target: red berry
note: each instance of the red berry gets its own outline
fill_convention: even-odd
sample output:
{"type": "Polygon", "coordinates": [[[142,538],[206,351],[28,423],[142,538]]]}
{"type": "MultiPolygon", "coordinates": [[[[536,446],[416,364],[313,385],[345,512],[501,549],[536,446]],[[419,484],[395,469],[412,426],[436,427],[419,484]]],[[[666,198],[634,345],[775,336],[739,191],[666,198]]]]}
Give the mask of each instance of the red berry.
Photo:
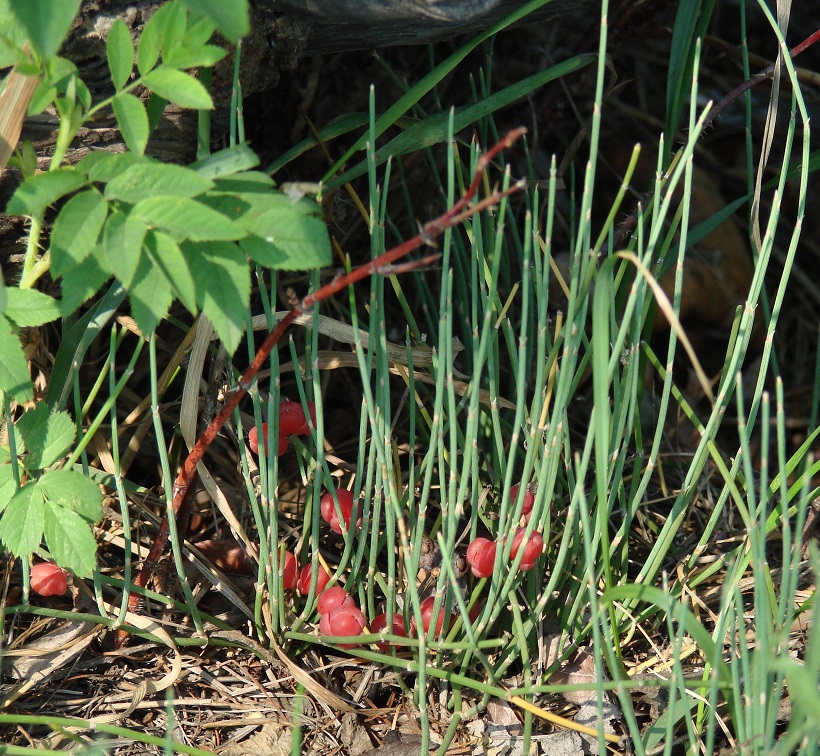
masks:
{"type": "Polygon", "coordinates": [[[67,589],[67,573],[55,564],[48,562],[42,562],[32,566],[30,574],[30,585],[33,591],[38,594],[45,597],[64,594],[67,589]]]}
{"type": "MultiPolygon", "coordinates": [[[[330,491],[323,496],[320,503],[321,515],[324,520],[329,523],[332,531],[342,534],[342,526],[337,514],[336,504],[330,491]]],[[[351,523],[354,501],[352,492],[345,489],[337,489],[336,492],[342,517],[347,530],[351,530],[351,523]]],[[[358,518],[355,525],[357,527],[361,525],[361,517],[358,518]]]]}
{"type": "Polygon", "coordinates": [[[342,606],[351,606],[355,607],[355,602],[341,586],[334,586],[330,588],[327,588],[319,595],[316,607],[320,615],[325,615],[342,606]]]}
{"type": "Polygon", "coordinates": [[[299,570],[298,562],[294,554],[289,551],[285,551],[283,560],[282,573],[283,589],[288,590],[295,588],[297,583],[297,578],[299,570]]]}
{"type": "MultiPolygon", "coordinates": [[[[248,444],[251,450],[254,454],[258,454],[259,449],[258,436],[258,430],[256,426],[252,427],[248,434],[248,444]]],[[[266,432],[267,428],[267,424],[263,424],[263,432],[266,432]]]]}
{"type": "MultiPolygon", "coordinates": [[[[319,626],[320,632],[325,635],[342,636],[351,636],[360,635],[366,624],[366,619],[360,610],[354,605],[343,605],[326,614],[322,615],[319,626]]],[[[353,648],[356,644],[339,644],[339,648],[353,648]]]]}
{"type": "MultiPolygon", "coordinates": [[[[279,431],[281,435],[310,435],[310,427],[307,421],[303,407],[300,403],[291,401],[282,401],[280,404],[279,427],[279,431]]],[[[308,402],[308,410],[314,425],[316,424],[315,407],[314,403],[308,402]]]]}
{"type": "Polygon", "coordinates": [[[468,547],[466,555],[467,560],[471,567],[471,571],[476,577],[483,578],[490,577],[493,571],[494,564],[497,547],[496,542],[485,538],[480,537],[473,540],[468,547]]]}
{"type": "MultiPolygon", "coordinates": [[[[527,485],[524,494],[522,509],[522,514],[527,522],[529,520],[529,516],[533,508],[535,499],[535,493],[527,485]]],[[[519,482],[511,487],[510,492],[510,499],[512,504],[514,505],[519,493],[520,486],[519,482]]]]}
{"type": "MultiPolygon", "coordinates": [[[[387,614],[383,613],[376,616],[370,624],[370,629],[372,633],[377,633],[387,629],[387,614]]],[[[407,636],[404,626],[402,618],[399,614],[394,613],[393,618],[392,626],[389,631],[394,635],[405,637],[407,636]]],[[[382,650],[389,648],[390,643],[378,642],[376,645],[382,650]]]]}
{"type": "Polygon", "coordinates": [[[331,576],[324,567],[315,562],[314,563],[305,565],[300,572],[296,587],[300,594],[304,595],[308,595],[310,591],[310,586],[314,572],[317,572],[316,594],[322,593],[330,580],[331,576]]]}
{"type": "MultiPolygon", "coordinates": [[[[248,433],[248,445],[253,453],[259,454],[259,435],[258,430],[255,425],[248,433]]],[[[280,456],[287,450],[288,444],[288,440],[286,436],[280,433],[278,441],[278,455],[280,456]]],[[[262,433],[265,445],[267,451],[267,432],[268,424],[263,422],[262,433]]]]}
{"type": "MultiPolygon", "coordinates": [[[[436,596],[430,596],[421,602],[420,606],[422,622],[423,633],[427,633],[433,623],[433,616],[435,600],[436,596]]],[[[445,618],[443,600],[438,611],[435,623],[434,635],[437,636],[441,634],[445,618]]],[[[411,620],[411,631],[416,634],[416,627],[415,616],[411,620]]],[[[452,620],[452,614],[449,619],[452,620]]],[[[448,620],[448,628],[450,623],[448,620]]]]}
{"type": "Polygon", "coordinates": [[[515,559],[520,548],[523,548],[523,553],[519,567],[519,569],[526,571],[532,569],[543,550],[544,543],[541,535],[533,531],[525,542],[524,539],[526,528],[520,528],[516,530],[513,540],[511,551],[511,558],[515,559]]]}

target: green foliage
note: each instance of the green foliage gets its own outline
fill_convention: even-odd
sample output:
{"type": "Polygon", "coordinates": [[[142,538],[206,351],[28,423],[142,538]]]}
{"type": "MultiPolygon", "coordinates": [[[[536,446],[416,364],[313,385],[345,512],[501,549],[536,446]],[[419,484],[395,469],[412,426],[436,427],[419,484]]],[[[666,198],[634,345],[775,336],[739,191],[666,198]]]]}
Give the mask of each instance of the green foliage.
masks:
{"type": "Polygon", "coordinates": [[[9,0],[10,7],[17,20],[25,30],[26,36],[31,46],[41,58],[46,59],[56,54],[70,28],[79,9],[80,0],[61,0],[57,2],[50,0],[9,0]]]}
{"type": "Polygon", "coordinates": [[[17,557],[28,560],[44,539],[49,550],[58,563],[82,577],[89,575],[94,567],[96,543],[91,526],[102,517],[102,497],[98,487],[81,473],[72,469],[45,469],[59,462],[73,445],[77,430],[66,411],[51,413],[42,401],[23,415],[14,426],[16,459],[12,460],[7,449],[0,449],[0,542],[17,557]],[[17,486],[17,480],[25,480],[22,486],[17,486]]]}
{"type": "Polygon", "coordinates": [[[293,201],[280,193],[265,175],[254,172],[259,160],[246,145],[239,145],[191,166],[167,165],[145,155],[153,131],[167,103],[203,111],[214,107],[211,95],[192,69],[217,64],[229,51],[211,42],[215,31],[234,43],[249,29],[247,2],[216,3],[205,0],[170,0],[148,19],[137,41],[122,19],[111,23],[105,51],[114,94],[95,104],[74,63],[57,55],[77,15],[80,0],[3,0],[0,4],[0,60],[39,80],[28,109],[34,115],[53,105],[59,118],[59,133],[49,170],[35,175],[36,159],[32,145],[24,145],[15,159],[26,177],[6,206],[8,214],[28,216],[31,230],[20,285],[8,288],[0,279],[0,393],[6,408],[32,400],[34,392],[18,331],[65,317],[78,321],[64,335],[51,375],[46,401],[39,401],[13,423],[13,445],[0,450],[0,542],[24,561],[45,542],[52,558],[81,577],[89,575],[94,568],[95,540],[91,526],[102,516],[99,487],[64,461],[76,459],[77,428],[65,408],[82,356],[127,295],[136,324],[147,337],[154,332],[176,299],[193,314],[205,312],[230,353],[236,349],[244,329],[251,287],[250,264],[303,270],[330,262],[330,244],[316,201],[293,201]],[[93,152],[74,166],[63,165],[67,150],[83,125],[104,112],[113,112],[128,150],[123,154],[93,152]],[[46,272],[62,286],[59,300],[33,288],[46,272]],[[114,278],[107,295],[78,320],[76,310],[114,278]],[[58,210],[49,236],[43,239],[44,215],[54,207],[58,210]],[[134,92],[150,89],[147,103],[134,92]]]}

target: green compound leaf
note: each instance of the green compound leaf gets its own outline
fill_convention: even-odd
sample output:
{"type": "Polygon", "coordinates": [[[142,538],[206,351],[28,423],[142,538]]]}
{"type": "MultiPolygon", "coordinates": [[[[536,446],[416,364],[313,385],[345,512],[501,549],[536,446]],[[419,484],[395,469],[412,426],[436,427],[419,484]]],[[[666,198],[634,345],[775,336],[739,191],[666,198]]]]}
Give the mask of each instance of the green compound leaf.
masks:
{"type": "Polygon", "coordinates": [[[0,315],[0,392],[4,392],[21,404],[28,401],[33,397],[33,388],[26,361],[16,329],[9,320],[0,315]]]}
{"type": "Polygon", "coordinates": [[[154,197],[139,202],[132,211],[133,215],[151,226],[182,235],[193,241],[231,241],[241,238],[245,235],[245,231],[232,223],[228,217],[192,199],[171,197],[154,197]]]}
{"type": "Polygon", "coordinates": [[[38,484],[45,498],[49,501],[76,512],[82,518],[92,523],[97,522],[102,518],[102,497],[99,487],[91,480],[75,470],[69,469],[60,469],[46,472],[39,480],[38,484]]]}
{"type": "Polygon", "coordinates": [[[169,67],[161,66],[144,77],[144,83],[150,90],[167,100],[185,108],[196,109],[213,109],[213,101],[204,86],[192,76],[181,71],[169,67]]]}
{"type": "Polygon", "coordinates": [[[197,300],[206,316],[211,320],[228,353],[233,354],[244,332],[244,313],[248,306],[250,295],[250,276],[245,255],[233,244],[219,242],[194,245],[183,245],[183,250],[196,283],[197,300]]]}
{"type": "Polygon", "coordinates": [[[7,302],[5,314],[17,327],[35,327],[54,320],[60,317],[60,310],[59,303],[56,299],[36,290],[12,287],[7,289],[7,302]]]}
{"type": "Polygon", "coordinates": [[[48,59],[55,55],[66,37],[79,10],[80,0],[25,0],[9,0],[9,5],[20,23],[25,29],[29,43],[43,59],[48,59]]]}
{"type": "Polygon", "coordinates": [[[105,187],[105,196],[136,204],[145,199],[158,196],[192,198],[213,188],[214,183],[194,170],[177,165],[154,162],[134,164],[105,187]]]}
{"type": "Polygon", "coordinates": [[[27,451],[26,464],[29,469],[40,469],[50,466],[64,456],[74,442],[76,435],[76,429],[68,413],[64,411],[50,414],[47,406],[41,402],[32,409],[23,414],[14,426],[18,446],[17,452],[27,451]]]}
{"type": "Polygon", "coordinates": [[[116,19],[110,28],[106,44],[107,60],[113,83],[117,91],[121,90],[128,81],[133,69],[135,54],[134,46],[127,25],[120,19],[116,19]]]}
{"type": "Polygon", "coordinates": [[[17,189],[7,205],[6,212],[10,215],[36,215],[62,197],[76,190],[86,183],[85,177],[79,172],[71,168],[62,168],[39,174],[23,182],[17,189]]]}
{"type": "Polygon", "coordinates": [[[0,520],[0,540],[17,558],[27,558],[40,544],[43,539],[45,502],[42,493],[36,483],[31,482],[25,485],[11,498],[0,520]]]}
{"type": "Polygon", "coordinates": [[[197,11],[211,20],[226,39],[235,44],[240,38],[246,36],[249,32],[249,22],[248,5],[246,0],[227,2],[223,0],[187,0],[188,7],[193,11],[197,11]]]}
{"type": "Polygon", "coordinates": [[[52,501],[46,501],[44,508],[44,519],[43,526],[47,547],[57,564],[70,570],[79,577],[89,577],[92,573],[95,565],[97,544],[92,531],[87,522],[74,511],[52,501]]]}
{"type": "Polygon", "coordinates": [[[145,107],[140,99],[130,93],[120,93],[112,101],[113,108],[123,139],[130,150],[137,155],[142,155],[145,150],[150,132],[149,120],[145,107]]]}
{"type": "Polygon", "coordinates": [[[78,265],[90,254],[96,245],[108,212],[107,201],[95,190],[88,190],[76,195],[69,200],[61,210],[55,222],[51,238],[51,267],[54,275],[60,276],[78,265]]]}
{"type": "Polygon", "coordinates": [[[143,333],[147,335],[153,332],[160,321],[165,317],[173,300],[173,295],[170,283],[161,269],[155,265],[152,259],[147,255],[142,255],[129,292],[132,315],[143,333]]]}

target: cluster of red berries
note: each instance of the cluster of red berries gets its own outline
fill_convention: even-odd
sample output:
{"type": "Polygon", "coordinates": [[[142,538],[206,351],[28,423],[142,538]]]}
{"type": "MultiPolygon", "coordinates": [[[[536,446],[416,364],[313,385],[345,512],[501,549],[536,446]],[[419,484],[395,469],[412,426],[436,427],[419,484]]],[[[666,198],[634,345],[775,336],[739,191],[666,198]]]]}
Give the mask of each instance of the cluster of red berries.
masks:
{"type": "MultiPolygon", "coordinates": [[[[288,437],[293,435],[310,436],[310,427],[302,405],[297,402],[283,400],[280,404],[279,422],[278,455],[282,455],[287,450],[288,444],[288,437]]],[[[248,445],[253,453],[259,454],[259,430],[255,427],[248,432],[248,445]]],[[[316,421],[315,407],[314,403],[308,402],[308,411],[313,424],[315,427],[316,421]]],[[[267,452],[267,435],[268,423],[263,423],[262,432],[264,447],[267,452]]]]}
{"type": "MultiPolygon", "coordinates": [[[[482,537],[478,537],[472,541],[468,547],[466,556],[472,572],[477,578],[485,578],[490,577],[493,571],[497,549],[500,544],[499,540],[493,541],[482,537]]],[[[544,544],[542,536],[537,532],[533,532],[527,537],[525,527],[516,529],[513,539],[510,556],[512,560],[517,557],[519,550],[523,551],[519,566],[519,570],[526,571],[531,570],[535,565],[538,558],[542,553],[544,544]]]]}

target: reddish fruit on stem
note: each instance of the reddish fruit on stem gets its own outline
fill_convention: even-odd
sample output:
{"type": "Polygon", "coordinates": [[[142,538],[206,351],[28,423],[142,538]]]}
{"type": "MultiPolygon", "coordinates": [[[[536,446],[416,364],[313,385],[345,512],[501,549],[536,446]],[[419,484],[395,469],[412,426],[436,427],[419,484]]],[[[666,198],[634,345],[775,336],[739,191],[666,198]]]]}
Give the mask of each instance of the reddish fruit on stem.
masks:
{"type": "Polygon", "coordinates": [[[526,571],[532,569],[543,550],[544,543],[541,535],[533,531],[525,541],[526,528],[520,528],[516,530],[513,540],[511,551],[511,558],[515,559],[519,550],[523,548],[523,553],[519,567],[519,569],[526,571]]]}
{"type": "Polygon", "coordinates": [[[342,606],[350,606],[355,607],[355,602],[346,592],[341,586],[334,586],[324,590],[318,598],[316,608],[320,615],[325,615],[342,606]]]}
{"type": "MultiPolygon", "coordinates": [[[[253,453],[259,454],[259,435],[258,430],[255,426],[248,432],[248,445],[253,453]]],[[[278,455],[280,456],[287,450],[288,444],[288,440],[286,436],[280,433],[278,441],[278,455]]],[[[262,435],[267,451],[267,423],[263,423],[262,435]]]]}
{"type": "MultiPolygon", "coordinates": [[[[319,626],[320,632],[325,635],[344,636],[351,636],[360,635],[366,624],[366,619],[360,610],[354,604],[350,605],[343,604],[327,614],[322,615],[319,626]]],[[[339,648],[353,648],[356,644],[339,644],[339,648]]]]}
{"type": "Polygon", "coordinates": [[[297,578],[299,570],[298,562],[294,554],[289,551],[285,551],[283,559],[282,573],[283,589],[288,590],[295,588],[297,583],[297,578]]]}
{"type": "Polygon", "coordinates": [[[471,567],[471,571],[476,577],[483,578],[490,577],[493,571],[494,564],[497,546],[496,542],[482,537],[473,540],[468,547],[466,555],[467,560],[471,567]]]}
{"type": "MultiPolygon", "coordinates": [[[[427,633],[434,622],[433,612],[434,613],[435,596],[430,596],[421,602],[420,606],[422,622],[423,633],[427,633]]],[[[444,606],[443,599],[435,618],[435,628],[433,632],[434,636],[440,635],[444,626],[445,617],[444,606]]],[[[416,625],[415,616],[411,620],[411,630],[415,635],[416,631],[416,625]]],[[[449,615],[447,624],[449,629],[453,616],[449,615]]]]}
{"type": "MultiPolygon", "coordinates": [[[[376,633],[388,629],[387,622],[387,614],[383,613],[376,616],[370,624],[370,628],[371,632],[376,633]]],[[[403,637],[407,636],[401,616],[398,614],[394,614],[392,624],[389,630],[392,634],[403,637]]],[[[378,642],[376,645],[383,650],[389,648],[390,644],[383,642],[378,642]]]]}
{"type": "Polygon", "coordinates": [[[317,563],[305,565],[300,572],[296,587],[300,594],[304,595],[308,595],[310,591],[310,587],[314,571],[317,575],[316,588],[316,594],[322,593],[330,580],[331,576],[326,569],[317,563]]]}
{"type": "Polygon", "coordinates": [[[55,564],[47,562],[42,562],[32,566],[30,574],[30,585],[33,591],[39,595],[46,597],[65,594],[67,587],[67,573],[55,564]]]}
{"type": "MultiPolygon", "coordinates": [[[[332,531],[342,534],[342,525],[340,521],[332,493],[328,492],[322,497],[320,505],[322,519],[329,523],[332,531]]],[[[336,493],[345,528],[347,530],[351,529],[352,510],[354,505],[353,493],[345,489],[337,489],[336,493]]],[[[361,524],[361,517],[358,517],[354,526],[358,528],[361,524]]]]}
{"type": "MultiPolygon", "coordinates": [[[[534,506],[535,494],[527,485],[524,494],[522,509],[522,515],[527,522],[534,506]]],[[[510,502],[514,505],[520,489],[520,484],[517,483],[510,488],[510,502]]]]}
{"type": "MultiPolygon", "coordinates": [[[[300,403],[291,401],[283,401],[280,403],[279,426],[280,435],[310,435],[310,428],[303,408],[300,403]]],[[[315,405],[309,402],[308,409],[314,427],[316,423],[315,405]]]]}

